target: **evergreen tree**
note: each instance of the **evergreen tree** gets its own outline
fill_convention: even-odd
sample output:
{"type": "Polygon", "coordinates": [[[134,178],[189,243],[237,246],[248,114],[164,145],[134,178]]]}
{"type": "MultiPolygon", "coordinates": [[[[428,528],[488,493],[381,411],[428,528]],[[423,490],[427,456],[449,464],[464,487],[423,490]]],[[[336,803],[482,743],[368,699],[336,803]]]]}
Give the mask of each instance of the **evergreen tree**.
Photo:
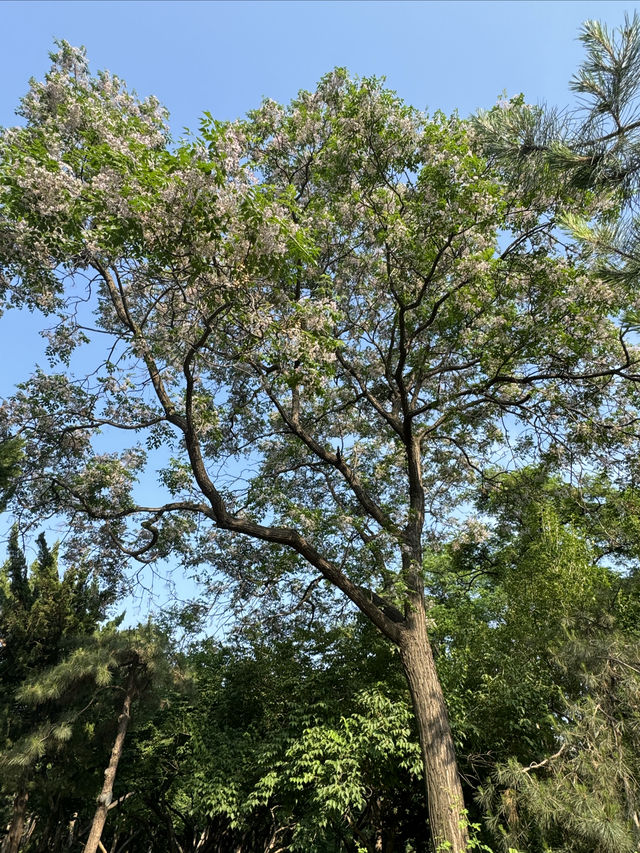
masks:
{"type": "MultiPolygon", "coordinates": [[[[600,273],[607,279],[634,284],[640,271],[640,220],[637,203],[640,179],[640,17],[635,12],[633,17],[625,16],[624,24],[612,31],[596,19],[585,22],[580,35],[587,55],[571,82],[571,89],[578,95],[579,105],[576,109],[560,111],[554,108],[530,105],[520,96],[478,115],[475,125],[477,136],[490,158],[507,173],[508,179],[527,188],[560,180],[571,190],[579,192],[587,189],[597,194],[600,205],[600,214],[588,218],[570,211],[566,205],[557,220],[591,253],[601,259],[600,273]]],[[[634,314],[628,321],[637,322],[634,314]]]]}
{"type": "Polygon", "coordinates": [[[74,823],[73,838],[83,839],[83,849],[95,853],[100,847],[102,833],[109,813],[119,802],[115,792],[117,772],[134,708],[144,714],[156,706],[172,676],[167,657],[167,642],[153,625],[118,631],[117,620],[84,638],[55,665],[26,679],[16,692],[18,700],[33,710],[30,726],[0,758],[3,768],[31,773],[32,796],[29,811],[36,824],[29,844],[49,853],[61,848],[61,829],[74,823]],[[49,779],[55,780],[58,794],[50,797],[49,779]]]}
{"type": "MultiPolygon", "coordinates": [[[[0,572],[0,719],[2,726],[0,741],[0,791],[4,796],[8,817],[1,825],[11,823],[2,853],[15,853],[20,843],[29,800],[34,789],[38,789],[37,775],[46,776],[47,767],[39,762],[43,754],[43,732],[46,728],[46,713],[24,701],[21,691],[27,679],[43,672],[63,658],[74,644],[94,631],[112,600],[112,590],[102,589],[84,568],[70,568],[59,578],[57,548],[49,549],[43,533],[37,539],[37,557],[28,571],[25,555],[19,544],[18,529],[13,527],[9,541],[8,558],[0,572]],[[22,760],[15,760],[18,754],[22,754],[22,760]]],[[[59,742],[64,740],[66,730],[64,726],[54,731],[59,742]]]]}

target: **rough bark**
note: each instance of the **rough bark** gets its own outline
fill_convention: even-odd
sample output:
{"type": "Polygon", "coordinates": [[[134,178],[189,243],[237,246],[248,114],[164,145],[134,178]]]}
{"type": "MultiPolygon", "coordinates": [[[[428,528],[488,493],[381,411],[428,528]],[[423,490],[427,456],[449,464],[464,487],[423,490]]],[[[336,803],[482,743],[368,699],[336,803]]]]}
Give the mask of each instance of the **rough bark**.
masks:
{"type": "Polygon", "coordinates": [[[2,853],[18,853],[24,830],[27,803],[28,799],[28,792],[23,789],[17,793],[14,799],[12,817],[8,834],[2,847],[2,853]]]}
{"type": "Polygon", "coordinates": [[[119,761],[122,754],[127,731],[130,720],[131,705],[135,692],[136,667],[133,663],[129,674],[122,711],[119,717],[117,733],[111,753],[110,760],[104,775],[104,781],[101,793],[98,799],[98,803],[87,842],[84,849],[84,853],[97,853],[101,846],[101,836],[106,820],[110,804],[112,800],[113,789],[119,761]]]}
{"type": "Polygon", "coordinates": [[[463,794],[457,767],[456,755],[444,697],[435,666],[427,631],[424,607],[420,605],[412,612],[407,621],[407,627],[403,629],[399,644],[400,656],[412,698],[424,765],[430,827],[435,850],[448,843],[450,847],[443,848],[452,853],[461,853],[466,850],[468,839],[464,810],[463,794]]]}

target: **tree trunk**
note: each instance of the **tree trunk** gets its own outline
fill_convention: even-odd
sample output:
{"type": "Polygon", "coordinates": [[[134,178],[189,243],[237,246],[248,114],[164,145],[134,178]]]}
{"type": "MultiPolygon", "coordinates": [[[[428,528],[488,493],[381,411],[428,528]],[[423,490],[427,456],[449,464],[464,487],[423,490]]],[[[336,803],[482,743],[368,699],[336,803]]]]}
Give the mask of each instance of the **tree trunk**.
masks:
{"type": "Polygon", "coordinates": [[[401,632],[398,644],[403,667],[411,693],[423,759],[431,834],[435,851],[442,849],[455,853],[465,851],[468,840],[461,783],[459,778],[453,741],[443,694],[435,666],[427,631],[424,607],[421,603],[414,608],[401,632]]]}
{"type": "Polygon", "coordinates": [[[112,798],[113,789],[118,765],[122,753],[127,730],[130,719],[131,704],[135,693],[135,685],[136,665],[132,664],[127,684],[124,705],[118,720],[118,726],[116,738],[112,749],[109,763],[104,775],[104,782],[92,824],[88,839],[84,848],[84,853],[96,853],[101,845],[101,837],[112,798]]]}
{"type": "Polygon", "coordinates": [[[78,829],[78,814],[76,811],[72,816],[69,822],[68,827],[68,831],[66,847],[67,851],[71,849],[75,843],[78,829]]]}
{"type": "Polygon", "coordinates": [[[2,849],[2,853],[18,853],[24,830],[27,803],[28,799],[28,792],[23,789],[16,794],[13,804],[13,812],[8,834],[4,842],[2,849]]]}

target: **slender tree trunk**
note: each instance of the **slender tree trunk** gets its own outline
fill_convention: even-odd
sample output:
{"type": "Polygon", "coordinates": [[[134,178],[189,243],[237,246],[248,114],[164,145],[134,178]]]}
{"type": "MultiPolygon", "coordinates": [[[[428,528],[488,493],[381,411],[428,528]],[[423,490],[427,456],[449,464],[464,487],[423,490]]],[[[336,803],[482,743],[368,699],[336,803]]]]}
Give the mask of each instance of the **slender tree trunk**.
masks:
{"type": "Polygon", "coordinates": [[[28,845],[31,837],[36,827],[37,823],[36,817],[31,817],[30,819],[22,840],[25,845],[28,845]]]}
{"type": "Polygon", "coordinates": [[[12,817],[9,831],[2,848],[2,853],[18,853],[24,830],[27,803],[28,799],[28,792],[24,789],[17,793],[14,799],[12,817]]]}
{"type": "Polygon", "coordinates": [[[109,763],[104,775],[104,782],[87,842],[84,849],[84,853],[96,853],[101,845],[101,837],[112,798],[113,789],[118,765],[121,756],[130,719],[131,705],[135,692],[136,665],[132,664],[127,683],[125,698],[123,708],[118,720],[118,726],[116,738],[112,749],[109,763]]]}
{"type": "Polygon", "coordinates": [[[402,663],[412,698],[424,765],[429,817],[432,838],[435,850],[448,843],[449,847],[443,848],[452,853],[462,853],[466,848],[468,837],[464,812],[464,800],[458,772],[453,740],[442,690],[435,666],[428,636],[424,607],[421,603],[415,607],[402,631],[398,642],[402,663]]]}
{"type": "Polygon", "coordinates": [[[78,829],[78,814],[76,811],[72,816],[69,822],[68,827],[67,841],[66,845],[66,849],[70,850],[73,846],[76,840],[77,833],[78,829]]]}

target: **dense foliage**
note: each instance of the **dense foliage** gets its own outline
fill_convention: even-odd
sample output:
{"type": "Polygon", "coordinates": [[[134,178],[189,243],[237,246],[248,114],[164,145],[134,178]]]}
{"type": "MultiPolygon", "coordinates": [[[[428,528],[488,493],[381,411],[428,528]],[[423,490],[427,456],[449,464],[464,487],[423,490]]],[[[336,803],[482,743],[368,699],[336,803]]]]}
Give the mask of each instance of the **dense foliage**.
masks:
{"type": "MultiPolygon", "coordinates": [[[[436,602],[430,613],[438,670],[447,696],[471,821],[478,824],[478,841],[495,851],[633,851],[638,844],[638,724],[640,587],[635,571],[625,577],[601,561],[607,545],[593,534],[594,519],[560,483],[530,470],[490,498],[496,523],[492,536],[481,545],[459,541],[429,559],[425,578],[436,602]]],[[[362,617],[332,627],[305,608],[274,631],[265,632],[250,621],[224,643],[199,639],[180,652],[163,649],[174,675],[159,682],[146,709],[135,712],[114,787],[113,806],[102,837],[107,849],[194,851],[261,850],[428,851],[428,835],[421,813],[420,754],[398,656],[362,617]]],[[[42,751],[33,767],[29,801],[30,839],[24,850],[81,850],[93,815],[94,802],[115,730],[118,698],[111,698],[89,678],[82,695],[61,692],[67,712],[82,707],[84,724],[65,745],[42,751]]],[[[23,702],[32,690],[47,691],[63,674],[59,665],[42,677],[24,676],[23,702]]],[[[85,639],[80,650],[87,660],[92,644],[85,639]]],[[[618,533],[609,521],[607,535],[618,533]]],[[[608,517],[601,506],[597,521],[608,517]]]]}

